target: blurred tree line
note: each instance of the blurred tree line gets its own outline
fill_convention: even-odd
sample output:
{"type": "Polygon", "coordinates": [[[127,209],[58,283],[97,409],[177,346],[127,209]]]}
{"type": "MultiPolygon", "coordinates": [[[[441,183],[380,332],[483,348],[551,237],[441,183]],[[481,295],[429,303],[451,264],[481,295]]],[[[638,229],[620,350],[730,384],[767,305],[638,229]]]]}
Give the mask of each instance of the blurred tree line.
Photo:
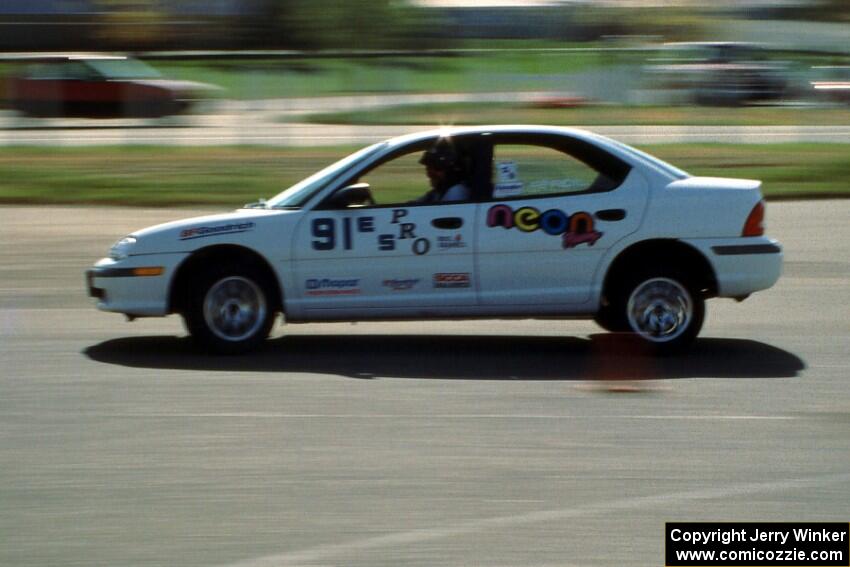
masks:
{"type": "Polygon", "coordinates": [[[162,0],[96,0],[100,20],[92,38],[103,47],[126,50],[147,49],[222,48],[255,49],[417,49],[437,46],[436,35],[429,32],[431,26],[438,24],[439,18],[432,10],[423,9],[403,0],[253,0],[239,3],[243,7],[223,14],[212,11],[208,14],[173,10],[175,3],[162,0]]]}
{"type": "Polygon", "coordinates": [[[428,23],[437,24],[436,20],[429,11],[406,2],[391,0],[264,0],[265,5],[254,28],[266,32],[260,43],[303,49],[361,48],[366,49],[393,49],[397,48],[414,49],[423,47],[423,41],[429,47],[434,44],[428,29],[428,23]]]}
{"type": "Polygon", "coordinates": [[[615,8],[590,4],[568,4],[547,7],[475,8],[445,10],[425,8],[408,0],[243,0],[233,4],[240,7],[225,14],[190,12],[175,10],[180,0],[94,0],[101,16],[94,38],[105,48],[129,50],[140,49],[194,49],[213,48],[314,50],[323,49],[393,49],[414,50],[459,47],[464,39],[524,39],[566,41],[591,41],[609,36],[650,35],[672,40],[699,39],[704,15],[701,10],[678,8],[615,8]]]}
{"type": "Polygon", "coordinates": [[[730,18],[760,17],[850,22],[850,0],[817,0],[785,7],[767,7],[759,14],[742,9],[673,4],[662,7],[616,7],[606,3],[571,3],[542,7],[438,9],[421,7],[410,0],[86,0],[89,10],[63,13],[61,0],[55,0],[56,11],[39,17],[27,17],[27,24],[16,25],[15,13],[0,11],[4,33],[0,35],[0,49],[21,50],[92,49],[127,51],[141,50],[268,49],[314,50],[327,49],[385,49],[414,50],[462,47],[465,40],[517,39],[572,42],[592,41],[612,37],[645,36],[667,41],[712,39],[711,34],[730,18]]]}
{"type": "Polygon", "coordinates": [[[777,7],[769,10],[772,16],[782,18],[816,21],[846,23],[850,23],[850,0],[819,0],[810,4],[795,5],[782,7],[777,7]]]}

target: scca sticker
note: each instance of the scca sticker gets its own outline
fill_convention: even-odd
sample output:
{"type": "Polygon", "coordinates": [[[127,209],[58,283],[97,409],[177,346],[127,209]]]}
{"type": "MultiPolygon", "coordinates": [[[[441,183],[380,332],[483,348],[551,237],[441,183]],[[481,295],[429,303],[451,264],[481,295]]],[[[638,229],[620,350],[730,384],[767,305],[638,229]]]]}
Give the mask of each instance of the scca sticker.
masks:
{"type": "Polygon", "coordinates": [[[306,294],[312,296],[327,296],[356,295],[360,293],[359,279],[348,279],[312,278],[305,281],[306,294]]]}
{"type": "Polygon", "coordinates": [[[542,213],[534,207],[522,207],[514,211],[510,206],[502,204],[491,207],[487,214],[487,227],[501,227],[507,229],[516,228],[523,232],[532,232],[539,230],[553,236],[562,236],[562,244],[565,249],[572,248],[585,243],[591,246],[602,237],[603,233],[596,231],[593,217],[588,213],[582,211],[569,215],[558,209],[550,209],[542,213]]]}
{"type": "Polygon", "coordinates": [[[469,273],[436,273],[433,277],[433,288],[467,288],[471,287],[471,277],[469,273]]]}
{"type": "Polygon", "coordinates": [[[209,227],[205,226],[186,229],[181,231],[179,236],[180,240],[200,238],[211,236],[239,233],[249,231],[255,227],[255,223],[250,222],[244,223],[232,224],[209,227]]]}

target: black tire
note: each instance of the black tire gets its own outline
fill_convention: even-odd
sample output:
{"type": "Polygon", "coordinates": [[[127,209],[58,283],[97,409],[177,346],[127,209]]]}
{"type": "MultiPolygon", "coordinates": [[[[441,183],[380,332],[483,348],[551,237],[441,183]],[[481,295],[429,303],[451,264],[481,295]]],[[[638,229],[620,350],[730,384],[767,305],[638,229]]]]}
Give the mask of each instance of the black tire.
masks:
{"type": "Polygon", "coordinates": [[[699,287],[683,271],[673,268],[657,267],[640,270],[627,278],[614,294],[610,307],[613,312],[613,320],[625,326],[626,330],[643,341],[659,354],[668,354],[682,351],[692,343],[701,329],[705,314],[705,303],[699,287]]]}
{"type": "Polygon", "coordinates": [[[623,318],[623,313],[616,312],[611,304],[600,307],[593,320],[603,329],[607,331],[617,333],[630,331],[627,319],[623,318]]]}
{"type": "Polygon", "coordinates": [[[262,272],[250,266],[224,265],[208,268],[190,283],[191,289],[187,295],[187,305],[183,315],[186,327],[194,341],[205,351],[212,354],[238,354],[254,350],[268,337],[275,320],[274,302],[270,292],[272,288],[262,272]]]}

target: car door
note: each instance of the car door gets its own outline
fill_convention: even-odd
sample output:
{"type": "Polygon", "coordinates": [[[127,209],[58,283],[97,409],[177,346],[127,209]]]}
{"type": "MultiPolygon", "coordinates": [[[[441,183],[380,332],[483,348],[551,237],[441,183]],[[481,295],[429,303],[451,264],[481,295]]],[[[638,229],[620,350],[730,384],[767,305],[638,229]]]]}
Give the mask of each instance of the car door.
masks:
{"type": "Polygon", "coordinates": [[[66,114],[70,116],[109,117],[114,114],[115,98],[114,87],[104,82],[98,74],[82,61],[70,60],[64,66],[63,96],[66,114]]]}
{"type": "Polygon", "coordinates": [[[638,229],[646,206],[648,188],[643,177],[624,162],[585,141],[557,136],[504,135],[494,139],[492,199],[479,210],[476,244],[478,253],[477,269],[480,286],[481,305],[544,306],[543,310],[568,311],[589,300],[594,274],[605,252],[618,241],[638,229]]]}
{"type": "Polygon", "coordinates": [[[306,213],[296,228],[293,252],[300,306],[309,317],[331,316],[335,313],[348,316],[368,315],[407,316],[450,314],[456,309],[474,305],[476,301],[476,277],[474,273],[474,238],[478,204],[471,202],[424,204],[411,202],[429,189],[427,176],[418,161],[422,151],[417,150],[393,159],[349,182],[368,183],[375,203],[355,206],[328,205],[328,201],[306,213]]]}

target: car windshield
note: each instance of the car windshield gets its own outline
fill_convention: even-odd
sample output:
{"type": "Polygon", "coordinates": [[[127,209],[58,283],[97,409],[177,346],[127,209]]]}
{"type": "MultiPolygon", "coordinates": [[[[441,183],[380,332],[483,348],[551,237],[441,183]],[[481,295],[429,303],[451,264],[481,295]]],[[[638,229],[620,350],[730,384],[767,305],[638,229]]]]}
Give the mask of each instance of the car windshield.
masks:
{"type": "Polygon", "coordinates": [[[346,170],[369,158],[387,146],[387,142],[382,142],[365,148],[336,162],[278,194],[267,202],[268,208],[297,208],[302,206],[319,190],[346,170]]]}
{"type": "Polygon", "coordinates": [[[153,68],[139,60],[133,59],[116,58],[114,59],[92,59],[86,61],[87,65],[94,69],[106,79],[154,79],[161,78],[161,74],[153,68]]]}

